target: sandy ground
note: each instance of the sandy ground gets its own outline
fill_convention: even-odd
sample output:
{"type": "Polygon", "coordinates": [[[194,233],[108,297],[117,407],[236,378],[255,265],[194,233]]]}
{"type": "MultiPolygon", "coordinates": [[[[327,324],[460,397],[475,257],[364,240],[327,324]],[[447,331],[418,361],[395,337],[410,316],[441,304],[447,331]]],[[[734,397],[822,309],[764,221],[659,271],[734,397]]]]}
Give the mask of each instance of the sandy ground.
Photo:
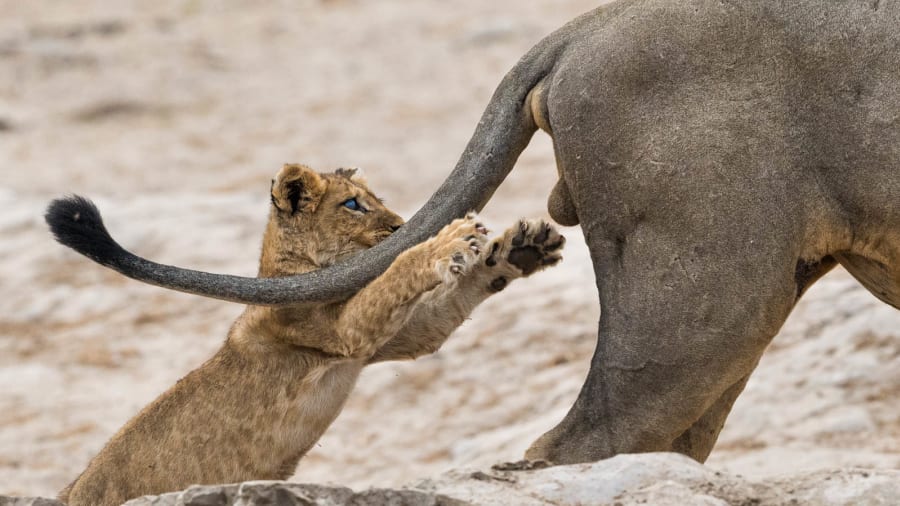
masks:
{"type": "MultiPolygon", "coordinates": [[[[215,350],[241,307],[140,285],[95,265],[53,242],[40,216],[49,198],[74,191],[93,197],[105,212],[109,229],[128,248],[162,262],[218,272],[253,275],[266,211],[269,179],[284,161],[304,162],[323,170],[352,165],[365,168],[371,184],[400,214],[411,215],[454,165],[495,85],[516,59],[545,34],[596,3],[580,0],[410,2],[346,0],[251,3],[234,1],[107,2],[84,0],[48,3],[0,0],[0,311],[0,494],[52,495],[76,476],[112,433],[134,413],[215,350]]],[[[570,228],[565,262],[554,270],[515,284],[480,308],[439,353],[414,362],[377,365],[365,371],[343,414],[300,465],[293,479],[351,485],[396,485],[458,466],[477,466],[519,458],[531,441],[559,421],[576,397],[593,350],[599,312],[589,259],[577,228],[570,228]]],[[[879,302],[840,269],[811,289],[769,349],[730,418],[709,465],[755,478],[829,466],[900,467],[900,313],[879,302]]],[[[483,215],[498,230],[520,216],[541,216],[555,173],[549,142],[539,135],[483,215]]]]}

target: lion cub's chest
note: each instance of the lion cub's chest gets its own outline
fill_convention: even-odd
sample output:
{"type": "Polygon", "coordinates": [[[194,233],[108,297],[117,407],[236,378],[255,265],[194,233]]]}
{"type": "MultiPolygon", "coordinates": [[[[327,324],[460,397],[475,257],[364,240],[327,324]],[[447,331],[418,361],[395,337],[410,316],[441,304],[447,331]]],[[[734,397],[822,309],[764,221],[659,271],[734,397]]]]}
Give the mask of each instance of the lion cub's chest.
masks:
{"type": "Polygon", "coordinates": [[[340,412],[355,383],[364,364],[364,361],[346,361],[316,365],[309,368],[305,375],[297,380],[294,384],[286,385],[283,391],[276,398],[275,411],[282,414],[275,424],[277,437],[285,448],[305,453],[331,424],[340,412]]]}

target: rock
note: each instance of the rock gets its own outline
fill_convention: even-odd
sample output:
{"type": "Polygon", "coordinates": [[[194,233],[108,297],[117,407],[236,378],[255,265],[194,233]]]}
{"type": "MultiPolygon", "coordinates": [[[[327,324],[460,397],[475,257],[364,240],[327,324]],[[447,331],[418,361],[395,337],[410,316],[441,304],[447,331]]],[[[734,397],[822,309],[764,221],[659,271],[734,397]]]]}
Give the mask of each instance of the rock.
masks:
{"type": "MultiPolygon", "coordinates": [[[[496,467],[490,470],[454,470],[436,478],[423,480],[400,489],[373,489],[357,492],[345,487],[270,481],[256,481],[233,485],[193,486],[184,491],[140,498],[127,502],[126,506],[338,506],[453,506],[476,505],[558,506],[601,505],[626,506],[644,504],[663,506],[725,506],[735,504],[770,506],[813,504],[823,506],[880,505],[900,504],[900,470],[882,470],[842,469],[799,474],[761,482],[755,482],[713,470],[682,455],[671,453],[651,453],[619,456],[595,463],[552,467],[513,465],[496,467]]],[[[60,506],[60,502],[47,499],[0,497],[0,506],[60,506]]]]}
{"type": "Polygon", "coordinates": [[[893,505],[900,504],[900,470],[841,469],[830,471],[821,471],[805,474],[798,477],[777,480],[774,484],[774,488],[785,491],[785,496],[799,504],[805,504],[829,506],[842,506],[893,505]]]}
{"type": "Polygon", "coordinates": [[[52,499],[37,497],[12,497],[0,495],[0,506],[65,506],[62,502],[52,499]]]}
{"type": "Polygon", "coordinates": [[[652,453],[633,455],[621,455],[597,463],[552,467],[541,470],[506,472],[502,471],[466,473],[454,471],[436,479],[423,482],[415,486],[437,491],[458,499],[486,506],[511,504],[536,505],[629,504],[632,496],[654,499],[647,504],[721,504],[711,499],[730,501],[754,495],[755,491],[751,485],[708,468],[683,455],[670,453],[652,453]]]}
{"type": "Polygon", "coordinates": [[[395,506],[463,506],[467,503],[434,493],[409,489],[373,489],[357,492],[345,487],[270,481],[254,481],[236,485],[214,486],[193,486],[182,492],[164,494],[157,496],[147,496],[129,501],[126,506],[261,506],[265,505],[304,506],[335,506],[339,505],[358,506],[376,505],[395,506]]]}

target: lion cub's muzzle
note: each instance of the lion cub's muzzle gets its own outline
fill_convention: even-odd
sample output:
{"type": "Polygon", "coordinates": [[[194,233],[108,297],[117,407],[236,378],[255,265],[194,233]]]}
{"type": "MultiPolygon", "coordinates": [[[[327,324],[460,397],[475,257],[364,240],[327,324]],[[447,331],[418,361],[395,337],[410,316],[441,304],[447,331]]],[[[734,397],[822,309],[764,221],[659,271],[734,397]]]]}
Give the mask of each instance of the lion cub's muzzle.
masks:
{"type": "Polygon", "coordinates": [[[389,225],[384,229],[374,234],[376,243],[379,243],[388,237],[401,228],[402,224],[396,225],[389,225]]]}

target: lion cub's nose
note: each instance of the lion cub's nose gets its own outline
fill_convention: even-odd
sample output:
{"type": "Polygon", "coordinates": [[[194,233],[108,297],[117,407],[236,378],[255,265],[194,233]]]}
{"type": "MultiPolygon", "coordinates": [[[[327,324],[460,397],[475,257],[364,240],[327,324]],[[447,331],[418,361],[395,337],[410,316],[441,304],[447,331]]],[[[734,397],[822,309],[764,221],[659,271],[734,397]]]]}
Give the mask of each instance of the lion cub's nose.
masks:
{"type": "Polygon", "coordinates": [[[395,232],[400,229],[402,225],[393,225],[389,227],[391,232],[395,232]]]}

